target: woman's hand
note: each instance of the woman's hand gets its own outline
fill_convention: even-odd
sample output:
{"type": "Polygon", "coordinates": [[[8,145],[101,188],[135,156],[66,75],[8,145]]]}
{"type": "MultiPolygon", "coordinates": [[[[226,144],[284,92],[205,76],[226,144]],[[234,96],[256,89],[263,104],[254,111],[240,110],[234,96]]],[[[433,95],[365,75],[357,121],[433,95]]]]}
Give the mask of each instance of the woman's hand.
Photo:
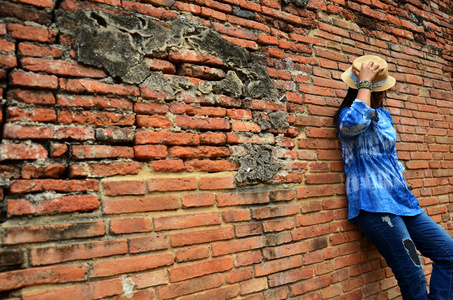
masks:
{"type": "Polygon", "coordinates": [[[362,66],[360,72],[356,69],[353,69],[353,72],[360,82],[361,81],[365,80],[372,81],[373,81],[378,74],[384,70],[384,68],[380,68],[380,66],[372,61],[371,60],[368,64],[362,63],[362,66]]]}
{"type": "MultiPolygon", "coordinates": [[[[384,68],[380,68],[378,64],[373,64],[375,63],[371,60],[368,64],[362,63],[362,67],[360,71],[353,69],[353,72],[358,79],[360,81],[367,80],[372,82],[378,74],[384,70],[384,68]]],[[[371,102],[371,91],[368,89],[363,88],[358,90],[357,99],[362,101],[366,103],[369,107],[372,107],[371,102]]]]}

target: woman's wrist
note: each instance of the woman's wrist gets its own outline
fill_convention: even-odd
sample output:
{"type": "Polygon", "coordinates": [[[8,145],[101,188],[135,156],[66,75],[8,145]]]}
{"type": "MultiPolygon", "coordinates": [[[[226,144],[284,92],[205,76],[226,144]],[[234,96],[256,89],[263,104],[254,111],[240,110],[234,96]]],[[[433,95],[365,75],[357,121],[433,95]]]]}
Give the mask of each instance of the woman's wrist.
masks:
{"type": "Polygon", "coordinates": [[[368,80],[362,80],[360,81],[359,81],[357,85],[357,89],[367,89],[371,91],[372,93],[372,82],[368,80]]]}

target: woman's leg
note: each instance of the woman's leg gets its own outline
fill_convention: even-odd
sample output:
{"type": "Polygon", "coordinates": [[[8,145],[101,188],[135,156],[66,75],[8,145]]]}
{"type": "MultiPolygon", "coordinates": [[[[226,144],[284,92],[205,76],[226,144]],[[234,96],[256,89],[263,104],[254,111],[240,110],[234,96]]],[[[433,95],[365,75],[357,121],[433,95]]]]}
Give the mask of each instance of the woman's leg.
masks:
{"type": "Polygon", "coordinates": [[[398,282],[403,299],[408,300],[425,300],[429,299],[427,294],[426,285],[426,281],[415,245],[407,229],[403,218],[391,214],[371,213],[362,211],[356,219],[359,226],[362,231],[376,247],[385,259],[388,265],[392,270],[398,282]]]}
{"type": "Polygon", "coordinates": [[[428,257],[434,262],[430,284],[430,299],[453,300],[453,240],[443,228],[435,222],[426,214],[423,213],[413,217],[404,217],[405,223],[412,238],[417,247],[424,256],[428,257]]]}

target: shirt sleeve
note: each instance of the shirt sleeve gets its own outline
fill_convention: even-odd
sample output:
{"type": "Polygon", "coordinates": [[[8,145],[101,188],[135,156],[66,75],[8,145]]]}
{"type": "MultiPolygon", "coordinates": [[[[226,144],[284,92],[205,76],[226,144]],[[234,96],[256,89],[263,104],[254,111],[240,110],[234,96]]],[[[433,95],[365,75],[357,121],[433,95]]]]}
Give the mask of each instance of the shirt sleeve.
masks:
{"type": "Polygon", "coordinates": [[[357,99],[355,99],[350,108],[346,108],[341,111],[338,124],[338,127],[341,133],[346,136],[354,136],[359,134],[363,132],[370,126],[372,117],[375,113],[375,110],[371,108],[363,102],[357,99]]]}

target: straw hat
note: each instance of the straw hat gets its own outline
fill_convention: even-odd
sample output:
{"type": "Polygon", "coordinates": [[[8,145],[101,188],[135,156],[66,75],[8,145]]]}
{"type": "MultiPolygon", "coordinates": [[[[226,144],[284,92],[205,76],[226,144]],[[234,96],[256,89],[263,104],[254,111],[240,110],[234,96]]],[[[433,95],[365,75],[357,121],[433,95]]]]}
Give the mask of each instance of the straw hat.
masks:
{"type": "Polygon", "coordinates": [[[386,61],[381,58],[377,56],[370,55],[367,55],[356,58],[354,61],[352,67],[348,68],[341,76],[341,78],[350,88],[357,89],[358,80],[356,76],[352,72],[353,68],[360,71],[363,63],[367,64],[371,61],[380,66],[380,68],[384,68],[384,70],[376,76],[372,83],[373,87],[372,86],[373,92],[384,91],[389,89],[393,87],[396,83],[396,79],[388,74],[388,65],[386,61]]]}

